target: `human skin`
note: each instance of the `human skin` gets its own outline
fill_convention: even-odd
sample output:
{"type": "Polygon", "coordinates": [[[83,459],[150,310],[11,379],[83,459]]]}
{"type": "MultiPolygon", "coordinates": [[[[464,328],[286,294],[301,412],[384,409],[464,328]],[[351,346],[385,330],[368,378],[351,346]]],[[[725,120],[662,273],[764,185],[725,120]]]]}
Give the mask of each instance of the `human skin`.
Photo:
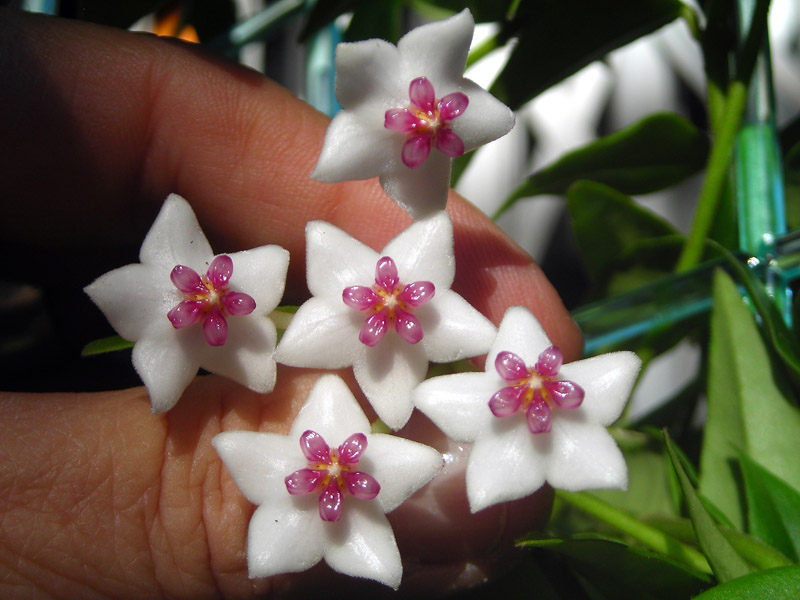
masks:
{"type": "MultiPolygon", "coordinates": [[[[291,256],[285,303],[297,304],[309,295],[305,286],[304,226],[309,220],[324,219],[378,250],[411,223],[374,181],[325,185],[309,179],[322,144],[328,119],[260,75],[205,55],[195,47],[147,36],[0,9],[0,176],[4,242],[39,249],[53,260],[36,266],[21,252],[6,269],[13,275],[51,276],[50,269],[72,269],[74,284],[82,287],[100,274],[101,248],[140,243],[167,194],[175,192],[189,199],[214,249],[231,252],[267,244],[283,245],[291,256]],[[62,261],[75,248],[98,248],[96,263],[83,252],[80,264],[62,261]]],[[[152,416],[144,387],[100,393],[0,394],[0,597],[113,598],[303,596],[308,590],[349,584],[322,565],[307,574],[249,580],[245,560],[247,524],[254,508],[239,493],[211,446],[210,439],[220,431],[238,429],[286,433],[318,372],[279,367],[276,391],[263,397],[217,376],[198,377],[169,414],[152,416]]],[[[513,537],[546,522],[552,499],[551,491],[469,516],[463,485],[463,448],[446,442],[420,414],[400,433],[433,444],[454,457],[444,474],[390,516],[407,566],[402,591],[447,589],[475,583],[506,561],[513,537]]],[[[452,192],[446,207],[454,222],[457,275],[453,288],[497,325],[508,306],[529,307],[569,361],[580,357],[581,337],[555,292],[532,260],[473,206],[452,192]]],[[[358,391],[349,373],[343,372],[354,394],[358,391]]],[[[370,594],[381,586],[367,583],[370,594]]]]}

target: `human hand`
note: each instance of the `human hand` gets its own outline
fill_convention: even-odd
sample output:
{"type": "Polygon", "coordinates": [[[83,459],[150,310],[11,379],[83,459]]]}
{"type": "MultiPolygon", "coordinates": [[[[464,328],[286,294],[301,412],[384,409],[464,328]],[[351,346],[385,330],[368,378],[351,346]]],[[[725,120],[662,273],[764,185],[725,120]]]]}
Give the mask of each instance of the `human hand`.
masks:
{"type": "MultiPolygon", "coordinates": [[[[322,218],[377,249],[410,224],[408,216],[387,199],[375,181],[325,185],[310,180],[328,120],[261,76],[202,54],[194,47],[88,25],[0,10],[0,71],[2,75],[0,139],[6,241],[38,245],[55,251],[69,245],[139,243],[164,199],[171,191],[188,198],[215,250],[234,251],[270,243],[285,247],[291,255],[285,303],[299,303],[305,296],[305,223],[322,218]]],[[[219,431],[235,429],[286,432],[318,374],[280,366],[275,392],[262,397],[217,376],[199,377],[169,414],[152,417],[143,387],[99,394],[1,395],[0,494],[0,584],[5,597],[25,594],[64,597],[246,597],[263,594],[295,593],[343,582],[322,565],[305,574],[250,581],[244,555],[247,524],[253,509],[234,486],[209,442],[219,431]]],[[[448,442],[418,413],[401,433],[453,454],[453,463],[414,499],[390,515],[407,568],[402,591],[422,586],[431,591],[478,582],[504,554],[514,536],[545,522],[552,499],[549,492],[470,515],[464,491],[462,449],[448,442]]],[[[580,355],[580,336],[555,293],[531,259],[472,206],[452,193],[447,207],[454,223],[457,275],[453,288],[496,324],[510,305],[530,308],[569,361],[580,355]]],[[[75,266],[75,286],[81,287],[103,271],[88,263],[75,266]]],[[[13,267],[16,272],[39,268],[20,256],[13,267]]]]}

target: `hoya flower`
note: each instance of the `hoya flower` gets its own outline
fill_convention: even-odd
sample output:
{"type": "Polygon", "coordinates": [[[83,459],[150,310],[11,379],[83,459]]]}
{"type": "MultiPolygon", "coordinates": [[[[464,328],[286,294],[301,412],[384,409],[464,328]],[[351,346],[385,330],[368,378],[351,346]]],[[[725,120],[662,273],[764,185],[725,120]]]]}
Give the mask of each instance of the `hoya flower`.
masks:
{"type": "Polygon", "coordinates": [[[423,382],[414,393],[415,405],[454,441],[474,442],[468,461],[466,476],[468,498],[473,513],[500,502],[518,499],[531,494],[547,482],[553,487],[570,491],[605,488],[627,488],[627,469],[622,454],[605,428],[618,418],[630,394],[640,367],[640,359],[633,352],[615,352],[563,365],[561,351],[549,342],[541,326],[532,314],[522,307],[513,307],[507,311],[488,357],[484,373],[467,373],[438,377],[423,382]]]}
{"type": "Polygon", "coordinates": [[[394,430],[405,425],[413,410],[412,389],[425,378],[429,362],[449,362],[483,354],[490,348],[497,330],[487,319],[450,288],[455,274],[452,224],[444,210],[435,215],[415,223],[395,238],[379,254],[330,224],[315,221],[307,225],[307,280],[312,296],[295,314],[275,353],[276,361],[291,366],[336,369],[353,366],[355,377],[380,418],[394,430]]]}
{"type": "Polygon", "coordinates": [[[277,307],[283,293],[288,265],[288,252],[277,246],[268,246],[215,257],[189,204],[173,193],[167,199],[144,241],[140,251],[140,263],[128,265],[107,273],[85,288],[86,292],[104,313],[120,336],[135,343],[132,356],[134,367],[147,387],[154,414],[163,413],[173,407],[200,367],[234,380],[259,393],[271,392],[275,383],[276,365],[272,355],[277,339],[275,326],[268,315],[277,307]]]}
{"type": "Polygon", "coordinates": [[[307,570],[323,559],[336,571],[352,576],[372,579],[396,589],[401,582],[402,566],[392,529],[385,515],[396,508],[434,477],[442,467],[442,457],[436,450],[418,443],[385,434],[371,434],[369,422],[344,382],[335,375],[324,375],[318,380],[292,426],[288,436],[268,433],[233,431],[217,435],[212,442],[239,489],[250,502],[259,505],[249,524],[247,558],[250,577],[255,578],[307,570]]]}
{"type": "Polygon", "coordinates": [[[342,109],[330,124],[319,160],[311,177],[326,183],[378,177],[386,193],[417,220],[445,207],[450,180],[451,159],[504,135],[512,128],[515,120],[512,111],[476,84],[462,76],[474,28],[474,21],[468,9],[451,18],[415,28],[394,45],[378,39],[338,45],[335,58],[336,94],[342,109]]]}

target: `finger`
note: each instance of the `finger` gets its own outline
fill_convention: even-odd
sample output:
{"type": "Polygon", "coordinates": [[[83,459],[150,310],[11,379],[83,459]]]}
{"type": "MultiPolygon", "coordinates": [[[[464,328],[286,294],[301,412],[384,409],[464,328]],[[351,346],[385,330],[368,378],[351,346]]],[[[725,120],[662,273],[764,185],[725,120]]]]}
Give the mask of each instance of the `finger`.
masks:
{"type": "MultiPolygon", "coordinates": [[[[15,151],[0,163],[0,178],[6,182],[7,238],[31,240],[31,236],[44,243],[74,242],[78,231],[82,241],[140,241],[165,196],[174,191],[189,199],[216,249],[230,251],[273,242],[286,248],[292,256],[287,294],[291,302],[304,294],[304,223],[316,219],[327,220],[378,250],[410,223],[408,216],[387,199],[375,181],[326,185],[308,179],[321,147],[328,120],[276,85],[254,73],[207,56],[194,47],[98,27],[0,10],[0,67],[6,83],[1,97],[4,113],[16,116],[0,123],[0,141],[15,151]]],[[[581,339],[556,294],[532,260],[472,206],[452,193],[448,207],[454,221],[457,268],[456,289],[497,324],[508,306],[523,305],[533,310],[554,342],[572,359],[580,355],[581,339]]]]}
{"type": "MultiPolygon", "coordinates": [[[[0,398],[0,513],[4,514],[0,558],[0,596],[15,597],[21,588],[46,597],[223,597],[244,598],[272,592],[299,597],[312,590],[318,593],[331,583],[340,591],[351,582],[322,567],[312,573],[255,580],[248,579],[245,555],[248,522],[255,508],[241,495],[210,444],[211,437],[226,429],[286,433],[319,374],[307,370],[284,369],[273,394],[263,397],[213,375],[196,380],[174,411],[162,416],[149,415],[149,401],[143,388],[101,394],[36,396],[8,394],[0,398]]],[[[499,552],[521,528],[545,523],[551,500],[549,491],[524,503],[516,502],[470,515],[463,488],[463,458],[455,450],[440,484],[426,486],[419,495],[390,515],[406,565],[407,587],[421,587],[427,592],[483,580],[506,554],[499,552]]],[[[370,596],[382,587],[372,582],[366,589],[370,596]]]]}

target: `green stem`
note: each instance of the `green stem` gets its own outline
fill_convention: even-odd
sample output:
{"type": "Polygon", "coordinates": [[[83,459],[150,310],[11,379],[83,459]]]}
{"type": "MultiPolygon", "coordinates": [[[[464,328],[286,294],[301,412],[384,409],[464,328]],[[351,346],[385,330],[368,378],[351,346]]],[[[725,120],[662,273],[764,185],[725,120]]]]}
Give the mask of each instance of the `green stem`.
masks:
{"type": "Polygon", "coordinates": [[[701,553],[670,535],[643,523],[626,513],[587,493],[568,493],[560,490],[556,492],[557,497],[582,511],[615,528],[631,537],[650,549],[665,555],[688,566],[696,571],[708,574],[713,573],[706,559],[701,553]]]}
{"type": "Polygon", "coordinates": [[[706,175],[700,195],[699,202],[692,227],[676,267],[676,273],[685,272],[698,264],[702,257],[706,240],[716,215],[722,191],[729,173],[729,165],[733,153],[736,136],[744,114],[748,93],[747,86],[740,81],[734,81],[730,85],[724,107],[724,112],[720,121],[717,136],[708,163],[706,175]]]}

